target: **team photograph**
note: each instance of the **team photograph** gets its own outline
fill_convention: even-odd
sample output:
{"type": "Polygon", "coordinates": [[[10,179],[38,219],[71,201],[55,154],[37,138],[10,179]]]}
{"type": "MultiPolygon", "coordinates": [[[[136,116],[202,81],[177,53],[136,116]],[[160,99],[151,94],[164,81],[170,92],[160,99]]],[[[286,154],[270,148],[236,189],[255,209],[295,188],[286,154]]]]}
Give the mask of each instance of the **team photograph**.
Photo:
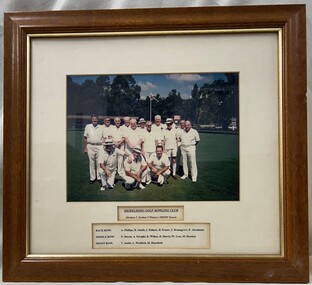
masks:
{"type": "Polygon", "coordinates": [[[185,74],[67,75],[67,202],[91,201],[239,201],[239,73],[192,73],[185,74]]]}

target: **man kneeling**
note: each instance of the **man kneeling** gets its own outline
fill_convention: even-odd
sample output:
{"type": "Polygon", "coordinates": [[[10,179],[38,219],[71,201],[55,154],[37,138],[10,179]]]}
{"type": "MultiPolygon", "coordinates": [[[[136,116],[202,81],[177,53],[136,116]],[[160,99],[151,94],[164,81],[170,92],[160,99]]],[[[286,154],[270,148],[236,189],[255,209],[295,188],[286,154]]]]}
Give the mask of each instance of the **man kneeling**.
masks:
{"type": "Polygon", "coordinates": [[[135,147],[132,152],[133,158],[132,162],[126,161],[124,163],[124,167],[126,175],[125,180],[125,189],[130,190],[134,187],[141,189],[142,189],[146,188],[142,185],[142,182],[144,182],[146,178],[146,173],[147,165],[141,154],[141,148],[139,147],[135,147]]]}
{"type": "Polygon", "coordinates": [[[100,156],[100,167],[99,172],[101,179],[102,186],[101,186],[100,190],[103,191],[114,188],[115,175],[116,175],[118,159],[118,155],[121,156],[127,156],[128,160],[127,161],[131,162],[132,158],[131,154],[127,151],[123,151],[117,148],[115,148],[112,140],[109,139],[105,141],[104,145],[104,149],[101,151],[100,156]]]}
{"type": "Polygon", "coordinates": [[[163,152],[163,148],[161,145],[156,147],[156,153],[153,153],[150,157],[148,161],[148,166],[150,169],[152,178],[156,178],[158,186],[162,186],[166,180],[170,175],[170,171],[169,169],[170,165],[170,161],[168,155],[164,153],[163,152]]]}

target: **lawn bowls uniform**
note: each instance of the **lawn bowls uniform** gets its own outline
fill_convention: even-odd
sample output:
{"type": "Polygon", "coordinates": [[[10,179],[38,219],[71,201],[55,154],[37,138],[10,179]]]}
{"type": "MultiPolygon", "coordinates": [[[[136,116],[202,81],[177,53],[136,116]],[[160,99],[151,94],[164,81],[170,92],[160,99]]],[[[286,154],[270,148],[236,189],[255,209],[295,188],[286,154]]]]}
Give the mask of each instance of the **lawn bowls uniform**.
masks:
{"type": "Polygon", "coordinates": [[[129,146],[127,143],[127,148],[129,152],[132,152],[133,148],[138,145],[141,145],[142,139],[140,133],[138,129],[133,130],[132,128],[129,128],[126,133],[125,136],[128,140],[130,144],[129,146]]]}
{"type": "Polygon", "coordinates": [[[86,145],[89,162],[89,169],[90,181],[95,181],[96,179],[100,179],[99,171],[100,165],[100,163],[99,159],[100,153],[103,149],[103,144],[102,146],[103,141],[102,132],[102,126],[98,125],[94,127],[91,123],[85,126],[84,137],[86,139],[87,147],[86,145]]]}
{"type": "Polygon", "coordinates": [[[154,153],[156,148],[157,142],[161,141],[161,133],[145,130],[145,132],[142,132],[142,134],[144,153],[145,159],[148,160],[150,156],[154,153]]]}
{"type": "Polygon", "coordinates": [[[104,125],[102,127],[102,133],[103,131],[102,137],[103,135],[103,140],[112,139],[113,130],[113,126],[109,125],[111,126],[108,127],[104,125]]]}
{"type": "Polygon", "coordinates": [[[165,149],[168,156],[171,157],[176,157],[177,155],[177,140],[176,129],[172,128],[169,130],[170,129],[165,129],[163,132],[165,149]]]}
{"type": "Polygon", "coordinates": [[[172,127],[171,128],[171,129],[168,128],[164,130],[163,134],[164,136],[164,143],[166,154],[167,154],[172,165],[172,174],[174,178],[176,174],[176,162],[175,158],[177,157],[177,138],[176,129],[172,127]]]}
{"type": "MultiPolygon", "coordinates": [[[[157,153],[153,153],[150,157],[148,161],[148,163],[152,165],[158,170],[160,170],[164,168],[165,167],[170,167],[170,163],[168,155],[164,153],[162,153],[162,155],[159,159],[156,154],[157,153]]],[[[162,184],[164,183],[166,179],[170,176],[170,170],[168,169],[163,173],[158,176],[157,183],[162,184]]],[[[147,181],[149,181],[154,174],[152,171],[149,171],[147,175],[147,181]]]]}
{"type": "MultiPolygon", "coordinates": [[[[118,157],[122,156],[122,158],[125,154],[125,152],[119,149],[112,146],[110,152],[105,147],[101,153],[100,158],[100,163],[104,165],[111,173],[110,177],[107,174],[101,167],[99,171],[100,175],[102,184],[101,190],[104,190],[108,188],[113,188],[114,186],[115,177],[117,170],[118,161],[118,157]]],[[[112,142],[111,142],[111,146],[114,143],[112,142]]]]}
{"type": "Polygon", "coordinates": [[[166,126],[161,123],[161,124],[157,126],[158,125],[154,124],[152,126],[152,130],[153,132],[158,133],[158,134],[161,139],[158,143],[161,144],[161,141],[163,141],[163,130],[164,130],[166,126]]]}
{"type": "Polygon", "coordinates": [[[185,130],[182,131],[180,136],[181,144],[181,151],[183,162],[183,169],[184,175],[180,178],[185,179],[188,175],[188,163],[191,167],[191,171],[192,181],[195,182],[197,181],[197,175],[198,175],[196,159],[196,145],[200,140],[198,132],[195,129],[191,128],[188,132],[185,130]]]}
{"type": "MultiPolygon", "coordinates": [[[[124,138],[124,131],[121,126],[117,128],[118,127],[114,126],[112,128],[112,139],[114,143],[115,144],[119,144],[124,138]]],[[[124,160],[124,156],[118,154],[118,160],[117,171],[120,176],[124,177],[125,175],[124,166],[123,164],[124,160]]],[[[117,148],[123,151],[125,151],[125,142],[122,142],[117,148]]]]}
{"type": "MultiPolygon", "coordinates": [[[[124,165],[125,171],[128,171],[135,174],[139,172],[138,171],[143,167],[148,165],[142,156],[143,155],[139,155],[137,159],[133,159],[131,163],[130,164],[128,160],[125,160],[124,165]]],[[[125,177],[126,188],[129,188],[135,181],[135,179],[127,175],[125,177]]],[[[141,178],[142,182],[145,182],[146,180],[147,171],[146,170],[142,172],[141,178]]]]}

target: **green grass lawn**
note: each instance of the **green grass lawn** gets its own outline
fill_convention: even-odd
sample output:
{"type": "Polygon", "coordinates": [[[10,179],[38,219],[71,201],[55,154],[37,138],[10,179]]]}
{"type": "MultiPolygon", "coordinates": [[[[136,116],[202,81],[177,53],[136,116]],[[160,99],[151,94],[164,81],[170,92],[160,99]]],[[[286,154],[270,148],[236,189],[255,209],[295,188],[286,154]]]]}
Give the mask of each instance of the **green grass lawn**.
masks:
{"type": "Polygon", "coordinates": [[[198,177],[197,183],[192,183],[190,179],[182,180],[174,180],[171,176],[168,180],[169,184],[159,187],[154,184],[148,185],[145,189],[128,191],[122,186],[122,181],[117,175],[117,182],[114,189],[105,191],[100,191],[100,183],[96,182],[89,186],[88,156],[83,153],[83,131],[67,131],[67,199],[69,202],[78,201],[232,201],[239,200],[239,136],[234,134],[224,134],[200,133],[201,140],[197,147],[197,155],[198,177]]]}

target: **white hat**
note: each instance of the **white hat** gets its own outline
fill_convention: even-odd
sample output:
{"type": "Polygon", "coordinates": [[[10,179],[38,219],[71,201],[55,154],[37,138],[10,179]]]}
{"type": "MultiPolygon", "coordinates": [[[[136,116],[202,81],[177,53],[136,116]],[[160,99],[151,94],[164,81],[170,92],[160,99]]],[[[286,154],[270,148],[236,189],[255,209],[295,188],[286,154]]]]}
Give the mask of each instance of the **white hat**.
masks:
{"type": "Polygon", "coordinates": [[[105,146],[113,145],[113,141],[111,139],[107,139],[104,143],[105,146]]]}
{"type": "Polygon", "coordinates": [[[138,123],[146,123],[146,122],[144,118],[140,118],[138,123]]]}
{"type": "Polygon", "coordinates": [[[170,118],[167,118],[166,120],[166,124],[172,124],[173,122],[174,121],[170,118]]]}
{"type": "Polygon", "coordinates": [[[133,152],[134,151],[139,154],[143,153],[141,151],[141,147],[139,146],[135,146],[137,147],[133,148],[133,152]]]}

